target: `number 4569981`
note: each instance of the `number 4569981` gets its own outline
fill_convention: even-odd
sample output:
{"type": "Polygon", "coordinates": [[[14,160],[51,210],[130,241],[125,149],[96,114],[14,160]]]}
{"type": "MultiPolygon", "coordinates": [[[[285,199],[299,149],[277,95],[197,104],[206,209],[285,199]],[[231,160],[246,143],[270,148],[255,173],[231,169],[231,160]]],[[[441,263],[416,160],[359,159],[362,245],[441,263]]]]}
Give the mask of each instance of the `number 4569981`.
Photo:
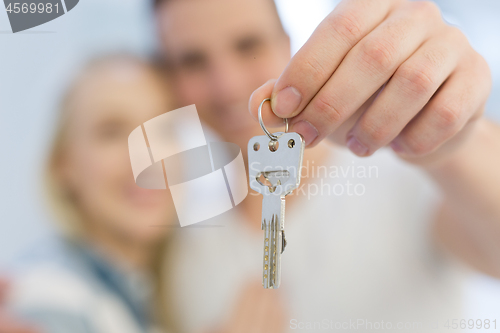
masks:
{"type": "Polygon", "coordinates": [[[27,4],[29,3],[10,3],[5,10],[9,13],[36,13],[34,12],[43,13],[49,13],[49,14],[53,12],[58,13],[59,8],[59,4],[57,2],[54,6],[52,3],[39,3],[37,4],[33,3],[27,4]]]}
{"type": "Polygon", "coordinates": [[[496,330],[496,320],[484,319],[476,319],[478,320],[471,319],[467,320],[463,319],[459,320],[460,319],[454,319],[450,320],[447,320],[444,325],[445,328],[456,330],[455,329],[492,329],[496,330]]]}

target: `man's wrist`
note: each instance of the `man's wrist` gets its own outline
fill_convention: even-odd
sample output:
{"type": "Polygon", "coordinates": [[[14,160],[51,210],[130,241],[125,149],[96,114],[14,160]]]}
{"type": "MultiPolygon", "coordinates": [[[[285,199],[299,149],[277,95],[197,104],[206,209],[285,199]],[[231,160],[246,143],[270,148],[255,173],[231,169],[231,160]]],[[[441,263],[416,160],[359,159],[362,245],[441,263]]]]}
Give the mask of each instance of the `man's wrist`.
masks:
{"type": "Polygon", "coordinates": [[[431,173],[443,171],[450,171],[450,168],[454,168],[460,166],[460,164],[466,163],[471,153],[472,152],[480,147],[481,142],[482,131],[487,131],[487,120],[482,118],[474,122],[466,125],[461,132],[444,144],[434,152],[422,157],[412,157],[399,155],[400,158],[414,165],[418,166],[431,173]]]}
{"type": "Polygon", "coordinates": [[[488,122],[485,118],[481,118],[474,122],[467,124],[460,134],[453,138],[452,141],[448,142],[436,152],[436,156],[431,156],[430,160],[422,164],[423,169],[433,175],[448,175],[452,176],[468,168],[467,165],[471,164],[472,160],[477,158],[477,154],[481,154],[482,146],[482,142],[487,139],[487,133],[489,130],[488,122]]]}

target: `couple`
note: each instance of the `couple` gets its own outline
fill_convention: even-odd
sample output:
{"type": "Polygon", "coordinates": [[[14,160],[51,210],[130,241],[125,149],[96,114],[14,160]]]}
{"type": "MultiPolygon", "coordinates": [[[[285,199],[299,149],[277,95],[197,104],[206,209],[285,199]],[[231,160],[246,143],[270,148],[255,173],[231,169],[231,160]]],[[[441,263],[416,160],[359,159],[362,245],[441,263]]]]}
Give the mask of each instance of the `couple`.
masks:
{"type": "MultiPolygon", "coordinates": [[[[272,0],[156,0],[155,13],[163,57],[163,71],[130,56],[116,56],[92,61],[76,80],[62,103],[61,122],[49,161],[47,175],[49,194],[59,215],[64,236],[50,263],[32,266],[12,282],[10,300],[26,324],[4,318],[4,332],[44,329],[49,332],[279,332],[311,327],[319,323],[335,325],[361,318],[370,322],[391,322],[392,331],[399,322],[421,322],[420,332],[429,329],[426,323],[461,317],[461,284],[468,266],[500,278],[500,212],[497,202],[500,195],[500,128],[481,117],[491,84],[489,69],[458,29],[445,25],[434,3],[397,0],[369,1],[345,0],[321,23],[306,44],[291,60],[289,43],[272,0]],[[290,130],[300,133],[308,146],[304,159],[305,166],[378,166],[378,177],[360,180],[367,189],[364,196],[298,195],[287,198],[287,236],[289,245],[283,256],[282,286],[277,290],[264,290],[261,285],[262,233],[260,229],[261,197],[249,195],[241,205],[217,219],[218,228],[152,228],[176,219],[168,191],[148,191],[135,187],[128,159],[127,136],[136,127],[155,116],[183,105],[196,104],[201,120],[224,141],[237,143],[244,151],[251,136],[263,134],[255,119],[258,105],[267,96],[273,100],[263,108],[265,124],[282,126],[282,118],[290,118],[290,130]],[[328,145],[331,141],[348,148],[355,155],[328,145]]],[[[338,184],[339,179],[304,179],[304,185],[338,184]]]]}

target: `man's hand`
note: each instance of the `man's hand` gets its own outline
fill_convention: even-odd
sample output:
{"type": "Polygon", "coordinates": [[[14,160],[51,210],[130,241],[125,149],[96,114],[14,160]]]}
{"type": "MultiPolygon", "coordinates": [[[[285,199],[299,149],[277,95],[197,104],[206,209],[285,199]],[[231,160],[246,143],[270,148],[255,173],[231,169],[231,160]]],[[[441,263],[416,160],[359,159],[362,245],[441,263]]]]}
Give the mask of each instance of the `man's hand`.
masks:
{"type": "Polygon", "coordinates": [[[286,321],[284,301],[280,292],[274,290],[270,292],[262,287],[260,280],[254,281],[245,286],[232,308],[229,319],[220,328],[211,330],[205,332],[230,333],[249,333],[253,332],[266,333],[280,333],[286,331],[286,321]]]}
{"type": "Polygon", "coordinates": [[[20,322],[11,316],[4,308],[4,304],[8,291],[8,283],[6,279],[0,277],[0,333],[35,333],[40,331],[27,324],[20,322]]]}
{"type": "Polygon", "coordinates": [[[302,134],[308,146],[313,146],[328,136],[346,145],[358,156],[369,156],[378,149],[389,144],[401,156],[418,161],[420,157],[430,154],[442,158],[445,153],[462,141],[467,125],[478,119],[481,115],[491,87],[491,79],[489,69],[484,59],[472,49],[464,35],[456,28],[445,25],[437,5],[428,1],[384,0],[345,0],[338,5],[318,27],[310,38],[292,59],[278,80],[270,81],[255,91],[250,100],[250,111],[256,117],[258,104],[265,98],[272,95],[272,113],[268,103],[263,110],[266,123],[277,125],[282,124],[281,118],[290,118],[291,130],[302,134]]]}

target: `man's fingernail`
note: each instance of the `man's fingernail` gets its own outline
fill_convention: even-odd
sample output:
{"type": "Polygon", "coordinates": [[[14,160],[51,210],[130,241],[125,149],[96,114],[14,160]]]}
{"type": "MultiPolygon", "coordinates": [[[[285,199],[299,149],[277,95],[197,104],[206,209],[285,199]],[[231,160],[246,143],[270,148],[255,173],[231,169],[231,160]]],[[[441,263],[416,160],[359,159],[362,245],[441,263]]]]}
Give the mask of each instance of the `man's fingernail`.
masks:
{"type": "Polygon", "coordinates": [[[353,153],[359,156],[365,156],[368,152],[368,148],[363,145],[353,136],[352,136],[347,140],[346,145],[353,153]]]}
{"type": "Polygon", "coordinates": [[[277,116],[282,117],[288,117],[296,111],[300,105],[302,100],[302,96],[296,88],[289,86],[279,91],[273,99],[271,105],[274,112],[277,116]]]}
{"type": "Polygon", "coordinates": [[[304,140],[306,145],[310,144],[318,137],[319,133],[318,131],[312,124],[305,120],[302,120],[292,125],[292,131],[301,134],[304,140]]]}
{"type": "Polygon", "coordinates": [[[404,153],[404,150],[400,143],[399,143],[397,139],[395,139],[390,143],[390,147],[392,148],[394,152],[399,153],[404,153]]]}

